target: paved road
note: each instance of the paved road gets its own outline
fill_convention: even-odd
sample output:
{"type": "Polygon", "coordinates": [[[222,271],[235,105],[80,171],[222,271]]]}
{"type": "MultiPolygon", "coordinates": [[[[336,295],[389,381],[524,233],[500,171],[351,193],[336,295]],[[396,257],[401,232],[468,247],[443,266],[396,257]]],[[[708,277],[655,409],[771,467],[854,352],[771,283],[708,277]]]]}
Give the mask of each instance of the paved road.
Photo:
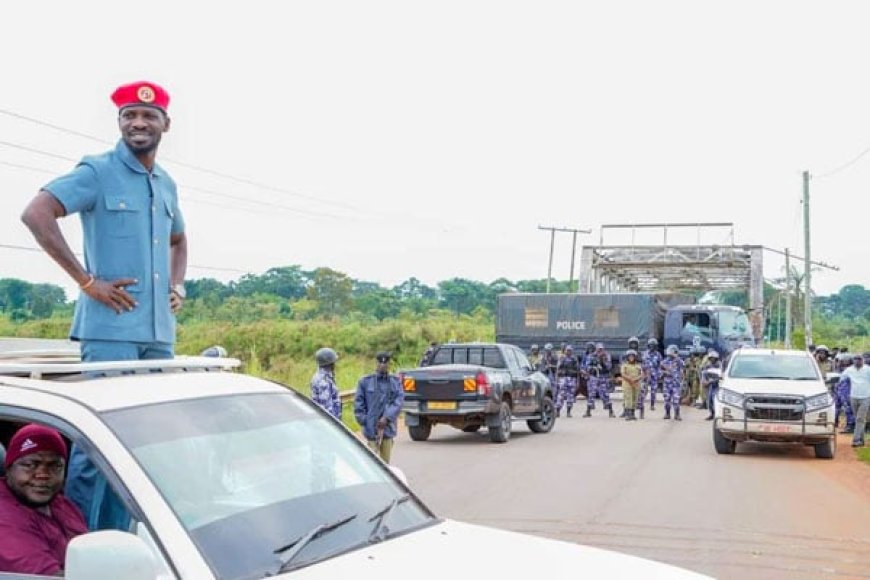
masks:
{"type": "Polygon", "coordinates": [[[429,442],[412,442],[401,432],[394,453],[394,463],[405,471],[413,488],[441,516],[601,547],[659,560],[722,578],[761,579],[870,578],[870,467],[855,460],[846,436],[841,436],[838,457],[832,461],[814,459],[812,447],[740,444],[736,456],[717,456],[713,450],[709,423],[702,420],[706,412],[683,407],[684,422],[663,421],[658,408],[651,418],[633,423],[607,418],[601,409],[590,419],[561,417],[550,435],[536,435],[519,422],[509,444],[489,444],[485,429],[476,434],[466,434],[443,425],[434,428],[429,442]]]}

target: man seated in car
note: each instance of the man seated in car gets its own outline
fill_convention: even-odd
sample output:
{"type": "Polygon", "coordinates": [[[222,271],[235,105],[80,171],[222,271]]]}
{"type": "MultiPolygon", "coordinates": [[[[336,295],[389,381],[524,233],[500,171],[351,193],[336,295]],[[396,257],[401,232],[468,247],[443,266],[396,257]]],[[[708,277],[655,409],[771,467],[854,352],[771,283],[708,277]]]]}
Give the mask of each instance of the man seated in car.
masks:
{"type": "Polygon", "coordinates": [[[66,443],[55,429],[30,423],[18,430],[10,441],[4,462],[5,478],[0,479],[0,572],[48,575],[62,575],[67,545],[72,538],[87,531],[85,520],[77,507],[61,493],[68,454],[66,443]]]}

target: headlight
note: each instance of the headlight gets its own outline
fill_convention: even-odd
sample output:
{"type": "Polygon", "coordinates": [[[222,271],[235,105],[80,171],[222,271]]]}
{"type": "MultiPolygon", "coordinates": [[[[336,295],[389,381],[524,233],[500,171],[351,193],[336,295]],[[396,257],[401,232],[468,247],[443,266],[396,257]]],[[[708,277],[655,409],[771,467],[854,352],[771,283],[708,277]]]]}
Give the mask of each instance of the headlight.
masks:
{"type": "Polygon", "coordinates": [[[718,396],[721,403],[742,408],[744,400],[744,396],[740,394],[725,388],[720,388],[718,396]]]}
{"type": "Polygon", "coordinates": [[[805,401],[805,406],[807,412],[825,408],[834,403],[833,398],[829,393],[825,392],[808,398],[805,401]]]}

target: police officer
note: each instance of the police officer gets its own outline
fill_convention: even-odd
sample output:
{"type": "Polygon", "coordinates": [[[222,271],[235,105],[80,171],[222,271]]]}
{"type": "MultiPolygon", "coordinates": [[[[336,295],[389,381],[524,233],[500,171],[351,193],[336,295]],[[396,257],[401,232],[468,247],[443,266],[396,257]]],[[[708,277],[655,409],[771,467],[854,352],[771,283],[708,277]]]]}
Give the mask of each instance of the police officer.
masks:
{"type": "Polygon", "coordinates": [[[336,351],[331,348],[326,347],[318,350],[315,354],[315,360],[318,367],[310,381],[311,400],[321,407],[335,418],[340,420],[342,408],[338,389],[335,380],[335,365],[338,359],[336,351]]]}
{"type": "Polygon", "coordinates": [[[637,397],[640,390],[643,377],[643,369],[638,360],[637,350],[630,349],[625,352],[624,356],[625,362],[623,362],[620,368],[620,377],[623,389],[625,411],[624,415],[626,420],[631,421],[637,420],[635,415],[637,403],[637,397]]]}
{"type": "Polygon", "coordinates": [[[830,351],[826,345],[820,345],[816,347],[814,356],[818,364],[823,376],[826,381],[828,373],[833,372],[833,362],[830,357],[830,351]]]}
{"type": "Polygon", "coordinates": [[[544,346],[544,350],[542,358],[542,365],[544,374],[547,376],[555,392],[557,392],[556,371],[558,363],[558,356],[553,350],[553,345],[547,342],[544,346]]]}
{"type": "Polygon", "coordinates": [[[558,384],[558,391],[556,405],[556,416],[560,416],[562,405],[566,405],[566,416],[571,417],[575,398],[577,379],[580,369],[580,363],[574,353],[572,345],[566,345],[565,354],[558,362],[556,372],[558,384]]]}
{"type": "Polygon", "coordinates": [[[587,378],[588,383],[587,410],[583,417],[591,417],[591,412],[594,408],[594,401],[596,397],[600,398],[611,419],[616,416],[613,411],[608,389],[609,383],[609,376],[611,369],[611,358],[605,349],[603,343],[596,343],[594,352],[586,355],[583,362],[582,369],[587,378]]]}
{"type": "Polygon", "coordinates": [[[685,365],[679,355],[679,351],[676,345],[670,344],[666,350],[666,356],[660,364],[660,367],[663,378],[663,391],[665,411],[664,419],[671,419],[671,409],[673,406],[674,412],[674,420],[681,420],[680,411],[680,401],[681,387],[684,376],[685,365]]]}
{"type": "Polygon", "coordinates": [[[536,344],[532,344],[530,348],[530,352],[527,358],[532,367],[533,370],[541,371],[542,369],[543,356],[540,352],[540,347],[536,344]]]}
{"type": "Polygon", "coordinates": [[[397,422],[404,399],[404,392],[399,377],[389,373],[389,366],[392,356],[390,352],[379,352],[376,356],[376,372],[362,377],[357,385],[354,402],[354,414],[357,421],[361,426],[369,446],[385,463],[389,463],[394,439],[397,433],[397,422]]]}
{"type": "Polygon", "coordinates": [[[700,374],[702,359],[702,355],[706,354],[706,349],[699,345],[692,348],[689,358],[686,362],[685,367],[685,377],[687,386],[685,398],[681,402],[684,404],[689,405],[697,401],[700,394],[700,374]]]}
{"type": "Polygon", "coordinates": [[[638,398],[638,409],[640,412],[640,418],[644,419],[644,399],[647,392],[650,393],[651,410],[654,410],[656,394],[660,375],[660,365],[662,360],[662,356],[658,349],[658,342],[654,337],[647,340],[647,349],[643,352],[641,360],[642,366],[644,370],[644,379],[640,396],[638,398]]]}
{"type": "MultiPolygon", "coordinates": [[[[640,350],[639,345],[639,339],[635,336],[633,336],[628,339],[628,345],[627,350],[620,355],[619,364],[620,369],[625,362],[627,362],[627,353],[634,350],[636,359],[640,350]]],[[[625,404],[621,418],[628,418],[628,408],[625,404]]],[[[637,396],[634,397],[635,404],[632,408],[636,407],[637,396]]],[[[626,383],[622,382],[623,386],[626,383]]]]}
{"type": "Polygon", "coordinates": [[[705,407],[709,409],[709,413],[705,420],[713,420],[714,416],[714,406],[713,402],[718,391],[719,379],[715,374],[706,372],[712,369],[717,369],[721,374],[722,366],[720,361],[718,352],[713,350],[707,353],[706,362],[702,367],[700,373],[702,385],[706,394],[706,400],[705,407]]]}

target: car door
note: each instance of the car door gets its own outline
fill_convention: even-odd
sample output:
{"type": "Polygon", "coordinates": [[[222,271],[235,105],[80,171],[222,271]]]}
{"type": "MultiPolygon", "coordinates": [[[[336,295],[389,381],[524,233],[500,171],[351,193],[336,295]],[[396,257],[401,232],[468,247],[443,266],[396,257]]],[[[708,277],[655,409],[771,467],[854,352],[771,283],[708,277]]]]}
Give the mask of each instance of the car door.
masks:
{"type": "Polygon", "coordinates": [[[506,350],[508,357],[511,361],[511,374],[514,385],[516,402],[515,407],[517,412],[528,413],[536,411],[537,407],[537,399],[536,384],[533,380],[532,375],[532,368],[525,354],[516,348],[511,348],[506,350]]]}

